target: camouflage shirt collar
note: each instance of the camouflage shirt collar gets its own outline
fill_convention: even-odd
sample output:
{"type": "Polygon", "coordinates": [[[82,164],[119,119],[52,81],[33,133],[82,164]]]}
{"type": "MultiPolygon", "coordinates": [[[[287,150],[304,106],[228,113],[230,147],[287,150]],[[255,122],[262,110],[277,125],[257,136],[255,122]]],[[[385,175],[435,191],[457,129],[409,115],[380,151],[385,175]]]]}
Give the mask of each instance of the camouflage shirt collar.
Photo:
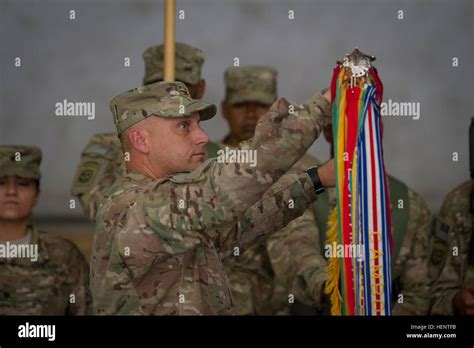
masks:
{"type": "Polygon", "coordinates": [[[34,262],[30,260],[32,259],[26,258],[16,258],[10,259],[0,258],[0,263],[8,263],[13,265],[26,266],[30,266],[34,263],[41,264],[49,260],[49,256],[44,239],[41,237],[39,232],[37,228],[31,224],[32,225],[28,225],[28,229],[27,233],[31,233],[31,239],[29,243],[31,245],[38,245],[37,249],[38,255],[38,259],[34,262]]]}
{"type": "Polygon", "coordinates": [[[151,177],[141,172],[135,171],[128,171],[124,178],[126,178],[132,181],[136,181],[141,182],[150,180],[154,180],[151,177]]]}
{"type": "Polygon", "coordinates": [[[145,184],[150,182],[159,183],[166,180],[168,178],[167,177],[159,179],[155,179],[141,172],[135,171],[128,171],[126,175],[125,174],[125,179],[130,182],[135,183],[145,184]]]}
{"type": "Polygon", "coordinates": [[[146,185],[150,183],[156,184],[160,184],[167,181],[171,181],[177,183],[187,183],[194,182],[198,180],[202,179],[202,173],[213,163],[212,159],[208,159],[203,163],[199,166],[190,172],[179,172],[171,174],[159,179],[155,179],[141,172],[135,171],[128,171],[124,178],[125,182],[132,186],[139,184],[140,185],[146,185]]]}

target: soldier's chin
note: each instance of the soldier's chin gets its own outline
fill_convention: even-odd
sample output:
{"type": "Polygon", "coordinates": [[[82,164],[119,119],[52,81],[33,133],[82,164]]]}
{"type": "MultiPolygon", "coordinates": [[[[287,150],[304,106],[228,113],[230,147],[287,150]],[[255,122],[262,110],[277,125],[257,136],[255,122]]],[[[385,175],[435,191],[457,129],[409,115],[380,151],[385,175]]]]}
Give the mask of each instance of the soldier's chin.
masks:
{"type": "Polygon", "coordinates": [[[6,208],[8,209],[3,209],[0,213],[0,220],[12,221],[21,220],[27,217],[28,215],[18,209],[10,209],[6,208]]]}

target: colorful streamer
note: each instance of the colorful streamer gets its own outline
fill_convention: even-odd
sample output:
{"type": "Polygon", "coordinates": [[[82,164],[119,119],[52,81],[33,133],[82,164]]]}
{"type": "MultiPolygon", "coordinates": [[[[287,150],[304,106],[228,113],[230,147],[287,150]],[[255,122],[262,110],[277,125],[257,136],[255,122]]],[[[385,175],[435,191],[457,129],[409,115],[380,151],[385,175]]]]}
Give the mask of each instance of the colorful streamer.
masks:
{"type": "Polygon", "coordinates": [[[327,268],[329,278],[326,284],[325,292],[331,296],[331,314],[336,315],[391,315],[391,250],[392,246],[389,193],[383,157],[382,138],[382,126],[380,114],[380,104],[382,99],[383,87],[376,70],[365,60],[361,68],[350,61],[351,55],[335,68],[331,85],[333,122],[335,145],[336,187],[337,206],[329,218],[328,244],[336,243],[344,249],[343,258],[331,258],[327,268]]]}

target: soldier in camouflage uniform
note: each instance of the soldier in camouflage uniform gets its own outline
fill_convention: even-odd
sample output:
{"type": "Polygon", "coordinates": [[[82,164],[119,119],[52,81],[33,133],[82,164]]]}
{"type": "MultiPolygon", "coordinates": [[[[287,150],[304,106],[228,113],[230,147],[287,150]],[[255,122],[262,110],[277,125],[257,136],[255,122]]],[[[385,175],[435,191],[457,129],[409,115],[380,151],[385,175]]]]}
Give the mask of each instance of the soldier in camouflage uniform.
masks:
{"type": "MultiPolygon", "coordinates": [[[[104,193],[125,173],[125,161],[120,142],[115,132],[94,134],[81,154],[81,160],[76,172],[71,191],[73,196],[77,197],[81,204],[85,214],[91,221],[95,221],[97,210],[104,197],[104,193]]],[[[201,70],[204,60],[204,53],[200,50],[183,43],[176,42],[176,80],[185,83],[193,99],[199,99],[203,96],[205,89],[205,80],[201,78],[201,70]]],[[[145,63],[145,75],[143,81],[144,85],[163,80],[163,63],[164,45],[147,48],[143,55],[145,63]]]]}
{"type": "Polygon", "coordinates": [[[316,197],[315,187],[334,185],[334,169],[333,161],[315,170],[293,174],[284,174],[306,151],[320,133],[321,128],[331,120],[320,111],[328,102],[319,92],[302,105],[291,104],[285,98],[279,98],[259,121],[252,139],[239,145],[239,149],[257,150],[258,160],[255,168],[247,163],[219,163],[215,158],[204,162],[204,147],[208,139],[198,123],[215,115],[215,106],[191,99],[184,85],[179,82],[160,82],[121,94],[111,101],[111,110],[123,146],[131,152],[131,159],[127,164],[128,174],[108,191],[98,213],[91,263],[91,285],[95,314],[185,314],[232,314],[232,299],[222,261],[237,248],[242,251],[280,229],[303,212],[316,197]],[[292,199],[294,205],[287,204],[292,199]]]}
{"type": "MultiPolygon", "coordinates": [[[[223,116],[229,124],[229,134],[219,143],[209,142],[206,146],[207,157],[217,157],[219,150],[237,147],[240,143],[253,137],[256,125],[261,116],[266,113],[277,98],[277,72],[274,68],[266,66],[245,66],[243,67],[233,67],[226,70],[225,75],[226,96],[221,105],[223,116]]],[[[228,276],[235,307],[236,314],[243,315],[289,314],[290,306],[292,299],[287,289],[276,279],[273,271],[272,262],[268,255],[266,243],[259,243],[247,249],[244,253],[236,252],[224,264],[228,276]]],[[[308,232],[315,231],[315,222],[312,213],[306,213],[301,217],[296,219],[268,240],[284,235],[297,235],[296,231],[304,229],[308,232]]],[[[311,155],[305,154],[288,172],[293,173],[301,172],[310,167],[319,164],[311,155]]],[[[329,113],[329,104],[325,105],[327,115],[329,113]]],[[[318,278],[317,282],[322,282],[326,278],[318,278]]]]}
{"type": "MultiPolygon", "coordinates": [[[[430,288],[436,266],[429,263],[429,254],[431,239],[432,216],[427,205],[421,196],[390,175],[388,179],[389,184],[394,246],[392,260],[392,273],[394,290],[393,303],[393,315],[425,315],[429,312],[430,288]]],[[[284,235],[276,234],[269,238],[268,249],[276,276],[294,293],[299,301],[297,308],[297,314],[329,314],[329,302],[326,296],[322,297],[321,282],[313,280],[322,278],[326,262],[324,256],[326,241],[327,222],[329,214],[336,204],[335,189],[331,188],[322,194],[313,206],[317,224],[316,235],[312,234],[309,230],[301,229],[299,233],[284,235]],[[315,311],[302,305],[317,307],[315,311]]],[[[331,145],[331,157],[333,157],[333,147],[332,126],[324,127],[324,136],[331,145]]]]}
{"type": "Polygon", "coordinates": [[[459,186],[447,195],[442,205],[440,212],[441,227],[437,228],[437,241],[440,245],[440,254],[432,257],[438,256],[436,262],[442,264],[441,271],[432,288],[433,296],[431,314],[444,315],[460,314],[465,315],[474,315],[474,251],[472,198],[474,184],[472,179],[459,186]]]}
{"type": "Polygon", "coordinates": [[[91,298],[88,287],[88,266],[84,257],[73,243],[63,238],[48,235],[37,230],[30,220],[31,211],[38,199],[39,190],[41,151],[37,147],[15,146],[0,146],[0,315],[79,315],[90,314],[92,309],[91,298]],[[27,254],[6,253],[6,250],[25,250],[29,248],[33,251],[27,254]]]}

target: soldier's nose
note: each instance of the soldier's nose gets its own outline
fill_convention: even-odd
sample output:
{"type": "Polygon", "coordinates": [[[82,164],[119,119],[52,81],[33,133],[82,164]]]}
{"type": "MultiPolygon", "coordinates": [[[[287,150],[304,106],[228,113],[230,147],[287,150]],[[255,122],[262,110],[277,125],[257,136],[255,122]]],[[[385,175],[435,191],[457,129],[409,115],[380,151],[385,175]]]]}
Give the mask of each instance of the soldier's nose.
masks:
{"type": "Polygon", "coordinates": [[[255,105],[251,105],[253,104],[247,106],[247,113],[246,111],[247,118],[256,118],[257,114],[255,105]]]}
{"type": "Polygon", "coordinates": [[[18,191],[18,189],[16,181],[14,180],[8,179],[6,185],[6,191],[7,195],[16,195],[18,191]]]}
{"type": "Polygon", "coordinates": [[[207,144],[209,140],[209,138],[205,131],[199,126],[198,127],[196,137],[196,143],[199,144],[207,144]]]}

